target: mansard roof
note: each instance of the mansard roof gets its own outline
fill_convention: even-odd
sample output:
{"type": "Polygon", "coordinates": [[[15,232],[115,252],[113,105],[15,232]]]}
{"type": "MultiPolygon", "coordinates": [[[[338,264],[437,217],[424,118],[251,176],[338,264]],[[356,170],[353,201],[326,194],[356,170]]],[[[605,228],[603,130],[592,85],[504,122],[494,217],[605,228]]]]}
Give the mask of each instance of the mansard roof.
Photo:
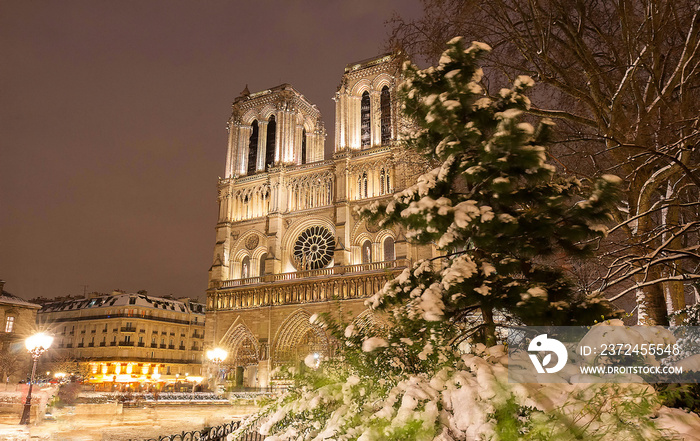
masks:
{"type": "Polygon", "coordinates": [[[144,309],[151,309],[184,313],[205,314],[204,305],[193,301],[184,301],[166,298],[155,297],[144,294],[126,294],[108,295],[84,299],[74,299],[48,303],[42,306],[40,313],[59,312],[112,307],[121,307],[123,306],[144,309]]]}
{"type": "Polygon", "coordinates": [[[6,291],[2,290],[0,293],[0,304],[15,305],[21,307],[39,309],[41,305],[35,304],[27,301],[21,298],[6,291]]]}

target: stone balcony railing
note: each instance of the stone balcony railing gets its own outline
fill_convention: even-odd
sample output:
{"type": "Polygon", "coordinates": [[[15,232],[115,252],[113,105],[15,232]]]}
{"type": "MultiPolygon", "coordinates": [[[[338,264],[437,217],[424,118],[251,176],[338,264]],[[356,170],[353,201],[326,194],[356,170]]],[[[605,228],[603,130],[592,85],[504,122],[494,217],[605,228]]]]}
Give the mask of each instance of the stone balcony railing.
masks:
{"type": "Polygon", "coordinates": [[[321,302],[336,299],[356,299],[369,297],[378,291],[403,268],[411,263],[407,259],[327,268],[322,269],[223,281],[215,291],[208,293],[207,305],[208,311],[221,310],[237,310],[264,306],[321,302]]]}
{"type": "Polygon", "coordinates": [[[318,277],[337,275],[341,275],[389,270],[394,268],[405,267],[409,264],[408,259],[398,259],[400,260],[385,261],[343,266],[337,266],[313,270],[309,270],[245,278],[241,279],[233,279],[220,282],[219,289],[223,289],[241,286],[288,281],[318,277]]]}

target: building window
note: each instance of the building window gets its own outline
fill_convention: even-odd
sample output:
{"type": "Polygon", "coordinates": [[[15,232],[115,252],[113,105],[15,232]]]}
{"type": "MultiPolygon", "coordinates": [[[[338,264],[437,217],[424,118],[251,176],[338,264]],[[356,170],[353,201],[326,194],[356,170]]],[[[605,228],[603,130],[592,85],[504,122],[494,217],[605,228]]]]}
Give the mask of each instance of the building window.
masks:
{"type": "Polygon", "coordinates": [[[10,333],[14,332],[15,326],[15,317],[13,316],[9,316],[6,318],[5,331],[6,333],[10,333]]]}
{"type": "Polygon", "coordinates": [[[245,256],[242,261],[241,266],[241,278],[244,279],[249,277],[250,271],[250,258],[247,256],[245,256]]]}
{"type": "Polygon", "coordinates": [[[364,174],[363,172],[363,181],[364,193],[364,197],[367,198],[368,196],[368,179],[366,171],[364,174]]]}
{"type": "Polygon", "coordinates": [[[362,262],[363,264],[367,263],[371,263],[372,261],[371,243],[368,239],[363,243],[362,248],[362,262]]]}
{"type": "MultiPolygon", "coordinates": [[[[265,268],[266,264],[267,254],[265,253],[260,257],[259,268],[259,276],[261,277],[265,275],[265,268]]],[[[195,324],[197,320],[197,317],[195,317],[195,324]]]]}
{"type": "Polygon", "coordinates": [[[267,129],[266,147],[265,166],[266,170],[270,167],[274,165],[275,159],[276,137],[276,120],[273,114],[269,119],[267,129]]]}
{"type": "Polygon", "coordinates": [[[248,164],[247,169],[247,174],[250,175],[254,173],[256,169],[257,156],[258,144],[258,123],[256,119],[252,124],[252,131],[251,135],[249,139],[248,164]]]}
{"type": "Polygon", "coordinates": [[[391,139],[391,113],[390,94],[388,86],[384,86],[381,91],[380,101],[381,123],[381,141],[382,145],[388,143],[391,139]]]}
{"type": "Polygon", "coordinates": [[[361,147],[369,147],[371,143],[371,136],[370,103],[370,97],[368,91],[366,91],[362,94],[361,101],[360,119],[361,125],[361,147]]]}
{"type": "Polygon", "coordinates": [[[384,260],[386,261],[390,261],[395,260],[395,256],[394,239],[391,237],[387,237],[384,241],[383,246],[384,256],[384,260]]]}
{"type": "Polygon", "coordinates": [[[304,127],[302,130],[301,151],[301,164],[306,164],[307,160],[307,140],[306,131],[304,127]]]}

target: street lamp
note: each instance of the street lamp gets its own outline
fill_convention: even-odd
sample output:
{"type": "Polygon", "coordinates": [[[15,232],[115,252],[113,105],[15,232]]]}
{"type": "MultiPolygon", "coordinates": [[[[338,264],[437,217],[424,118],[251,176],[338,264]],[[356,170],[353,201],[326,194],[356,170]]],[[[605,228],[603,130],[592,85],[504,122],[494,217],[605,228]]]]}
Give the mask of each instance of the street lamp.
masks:
{"type": "Polygon", "coordinates": [[[53,341],[53,337],[43,333],[39,333],[28,337],[25,341],[25,345],[33,359],[33,365],[28,392],[21,419],[19,424],[24,425],[28,425],[30,421],[31,403],[31,397],[37,363],[37,361],[42,354],[50,347],[53,341]]]}
{"type": "Polygon", "coordinates": [[[215,388],[215,393],[219,394],[218,393],[218,381],[220,374],[220,366],[223,361],[227,358],[228,354],[226,350],[216,347],[218,348],[211,349],[206,352],[206,356],[208,360],[216,365],[217,369],[216,379],[214,384],[215,388]]]}

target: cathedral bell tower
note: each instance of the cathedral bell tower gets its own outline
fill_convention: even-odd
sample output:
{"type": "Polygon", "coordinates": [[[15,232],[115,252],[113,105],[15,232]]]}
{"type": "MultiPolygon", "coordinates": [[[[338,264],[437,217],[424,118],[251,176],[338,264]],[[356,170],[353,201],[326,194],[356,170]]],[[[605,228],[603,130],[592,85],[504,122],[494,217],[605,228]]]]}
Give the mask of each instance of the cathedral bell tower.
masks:
{"type": "Polygon", "coordinates": [[[354,316],[358,326],[374,326],[379,319],[364,306],[364,300],[376,292],[391,278],[425,252],[408,244],[402,231],[370,224],[357,216],[357,209],[378,201],[386,201],[396,192],[411,184],[422,170],[416,158],[408,158],[397,142],[400,123],[396,93],[400,78],[400,59],[390,54],[347,65],[336,94],[336,135],[333,158],[324,159],[325,131],[319,111],[291,86],[286,84],[251,94],[247,88],[234,100],[228,126],[228,144],[224,178],[219,180],[218,191],[219,208],[213,264],[210,269],[207,296],[206,338],[209,346],[222,346],[231,354],[226,362],[237,386],[260,387],[285,383],[274,368],[284,365],[293,366],[310,357],[318,360],[333,356],[334,345],[324,329],[309,320],[313,314],[324,312],[354,316]]]}

